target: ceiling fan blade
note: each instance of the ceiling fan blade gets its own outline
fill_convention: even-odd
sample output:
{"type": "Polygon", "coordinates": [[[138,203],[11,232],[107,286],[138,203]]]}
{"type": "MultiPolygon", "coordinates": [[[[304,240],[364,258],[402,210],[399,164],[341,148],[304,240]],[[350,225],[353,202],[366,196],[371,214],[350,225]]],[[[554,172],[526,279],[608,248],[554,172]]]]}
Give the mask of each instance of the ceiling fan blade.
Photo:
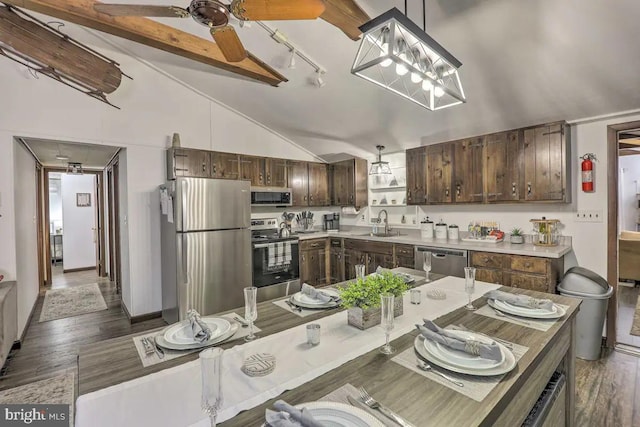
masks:
{"type": "Polygon", "coordinates": [[[347,36],[353,40],[358,40],[361,35],[359,27],[371,19],[353,0],[325,0],[326,7],[324,13],[319,17],[342,30],[347,36]]]}
{"type": "Polygon", "coordinates": [[[234,0],[230,6],[230,10],[239,20],[297,20],[316,19],[325,11],[325,2],[322,0],[234,0]]]}
{"type": "Polygon", "coordinates": [[[185,9],[180,7],[174,6],[144,5],[111,4],[110,4],[96,3],[94,6],[94,10],[112,16],[135,16],[158,17],[177,17],[182,18],[190,16],[190,13],[185,9]]]}
{"type": "Polygon", "coordinates": [[[229,26],[211,29],[212,36],[227,61],[232,62],[239,62],[247,58],[247,52],[233,27],[229,26]]]}

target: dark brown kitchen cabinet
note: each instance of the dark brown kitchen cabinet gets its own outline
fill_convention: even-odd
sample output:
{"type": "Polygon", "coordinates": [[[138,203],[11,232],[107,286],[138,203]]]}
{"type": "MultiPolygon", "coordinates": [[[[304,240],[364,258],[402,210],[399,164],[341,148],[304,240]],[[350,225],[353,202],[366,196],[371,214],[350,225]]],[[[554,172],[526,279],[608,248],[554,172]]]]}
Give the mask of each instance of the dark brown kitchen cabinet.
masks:
{"type": "Polygon", "coordinates": [[[265,159],[261,157],[240,155],[240,180],[250,180],[252,186],[265,186],[265,159]]]}
{"type": "Polygon", "coordinates": [[[313,286],[323,286],[327,285],[327,276],[326,239],[313,239],[311,240],[305,240],[300,242],[300,277],[301,283],[306,283],[313,286]]]}
{"type": "Polygon", "coordinates": [[[420,147],[406,150],[406,201],[408,205],[425,205],[427,202],[427,165],[426,161],[427,151],[427,147],[420,147]]]}
{"type": "Polygon", "coordinates": [[[453,169],[452,165],[453,145],[448,143],[432,145],[427,147],[427,201],[430,203],[448,203],[452,202],[452,175],[453,169]]]}
{"type": "Polygon", "coordinates": [[[345,274],[344,251],[342,247],[342,239],[330,239],[329,282],[329,284],[333,284],[343,282],[345,279],[345,274]]]}
{"type": "Polygon", "coordinates": [[[344,266],[345,280],[350,280],[356,278],[355,266],[359,264],[366,264],[366,253],[359,250],[354,249],[345,247],[344,252],[344,266]]]}
{"type": "Polygon", "coordinates": [[[355,277],[355,264],[364,264],[366,274],[370,274],[376,271],[378,266],[385,268],[394,268],[393,245],[392,243],[354,239],[344,239],[345,269],[345,274],[349,280],[355,277]]]}
{"type": "Polygon", "coordinates": [[[483,181],[483,141],[481,137],[469,138],[452,143],[454,164],[453,171],[453,201],[457,203],[474,203],[483,202],[484,198],[483,181]]]}
{"type": "Polygon", "coordinates": [[[368,179],[367,160],[357,158],[339,162],[331,163],[330,170],[331,204],[337,206],[354,206],[358,208],[368,205],[368,179]]]}
{"type": "Polygon", "coordinates": [[[400,267],[411,268],[411,269],[415,268],[415,250],[414,246],[410,245],[400,244],[394,244],[394,250],[395,260],[394,267],[400,267]]]}
{"type": "Polygon", "coordinates": [[[522,157],[520,131],[516,130],[514,131],[502,132],[484,136],[484,177],[486,192],[486,198],[487,202],[494,202],[517,201],[520,199],[522,185],[521,181],[522,157]]]}
{"type": "Polygon", "coordinates": [[[264,159],[265,179],[265,185],[272,187],[287,187],[287,159],[269,158],[264,159]]]}
{"type": "Polygon", "coordinates": [[[211,177],[211,157],[209,151],[183,148],[170,148],[167,153],[167,179],[174,179],[177,177],[194,177],[207,178],[211,177]]]}
{"type": "Polygon", "coordinates": [[[524,199],[528,201],[558,201],[569,202],[571,194],[569,182],[570,177],[569,148],[570,143],[569,128],[565,123],[556,123],[545,125],[524,129],[523,134],[524,178],[524,199]]]}
{"type": "Polygon", "coordinates": [[[328,165],[325,163],[310,163],[308,165],[308,206],[330,206],[329,181],[328,165]]]}
{"type": "Polygon", "coordinates": [[[308,163],[303,161],[287,161],[287,171],[288,185],[286,185],[292,189],[292,206],[308,206],[309,202],[308,201],[309,192],[308,181],[309,176],[308,169],[308,163]]]}
{"type": "Polygon", "coordinates": [[[237,180],[240,176],[240,170],[239,155],[234,153],[216,152],[215,151],[211,153],[212,170],[211,177],[219,179],[232,179],[237,180]]]}

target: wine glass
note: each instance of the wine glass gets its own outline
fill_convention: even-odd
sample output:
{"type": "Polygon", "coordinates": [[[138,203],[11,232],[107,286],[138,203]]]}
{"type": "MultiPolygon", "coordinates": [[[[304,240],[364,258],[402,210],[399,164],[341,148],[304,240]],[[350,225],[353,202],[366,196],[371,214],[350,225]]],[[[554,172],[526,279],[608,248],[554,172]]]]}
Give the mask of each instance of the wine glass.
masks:
{"type": "Polygon", "coordinates": [[[468,304],[464,307],[468,310],[473,311],[477,309],[472,305],[471,300],[472,302],[472,296],[475,290],[475,280],[476,268],[472,267],[465,267],[465,291],[468,295],[468,304]]]}
{"type": "Polygon", "coordinates": [[[430,282],[430,278],[429,276],[431,269],[432,257],[432,253],[430,252],[424,252],[423,270],[425,271],[426,277],[426,282],[430,282]]]}
{"type": "Polygon", "coordinates": [[[386,344],[379,350],[384,354],[393,354],[395,351],[395,349],[389,345],[390,338],[390,334],[394,327],[394,295],[389,293],[381,294],[381,318],[382,328],[384,329],[386,338],[386,344]]]}
{"type": "Polygon", "coordinates": [[[253,330],[253,324],[257,317],[257,287],[244,287],[245,313],[245,318],[249,323],[249,335],[245,336],[245,341],[253,341],[256,337],[253,330]]]}
{"type": "Polygon", "coordinates": [[[356,278],[358,279],[362,278],[363,280],[365,277],[365,265],[363,264],[357,264],[356,266],[355,264],[356,278]]]}
{"type": "Polygon", "coordinates": [[[201,404],[202,410],[209,415],[211,427],[216,427],[216,421],[217,413],[221,406],[222,402],[221,377],[222,359],[223,350],[219,348],[214,347],[205,350],[199,353],[199,357],[201,369],[202,383],[202,393],[201,404]]]}

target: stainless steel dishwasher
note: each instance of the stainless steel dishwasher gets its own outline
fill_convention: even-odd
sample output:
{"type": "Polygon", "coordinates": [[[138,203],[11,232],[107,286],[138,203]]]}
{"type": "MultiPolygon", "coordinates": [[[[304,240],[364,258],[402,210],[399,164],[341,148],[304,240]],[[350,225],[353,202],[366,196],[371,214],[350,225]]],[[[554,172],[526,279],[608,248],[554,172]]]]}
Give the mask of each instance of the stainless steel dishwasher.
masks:
{"type": "Polygon", "coordinates": [[[431,266],[431,272],[451,276],[460,277],[464,277],[464,267],[468,267],[468,251],[464,250],[448,249],[433,247],[417,246],[415,249],[415,268],[418,270],[423,270],[423,261],[426,252],[430,252],[432,257],[431,266]]]}

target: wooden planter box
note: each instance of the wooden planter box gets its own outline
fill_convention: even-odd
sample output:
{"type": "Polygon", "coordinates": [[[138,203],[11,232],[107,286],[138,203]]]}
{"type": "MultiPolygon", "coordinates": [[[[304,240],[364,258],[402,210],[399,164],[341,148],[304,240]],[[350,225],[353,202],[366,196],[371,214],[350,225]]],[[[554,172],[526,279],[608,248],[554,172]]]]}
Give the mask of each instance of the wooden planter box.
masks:
{"type": "MultiPolygon", "coordinates": [[[[377,325],[381,323],[381,309],[380,307],[363,310],[358,307],[353,307],[348,309],[348,324],[356,327],[362,330],[364,330],[377,325]]],[[[403,314],[403,298],[401,297],[394,300],[394,317],[397,317],[403,314]]]]}

